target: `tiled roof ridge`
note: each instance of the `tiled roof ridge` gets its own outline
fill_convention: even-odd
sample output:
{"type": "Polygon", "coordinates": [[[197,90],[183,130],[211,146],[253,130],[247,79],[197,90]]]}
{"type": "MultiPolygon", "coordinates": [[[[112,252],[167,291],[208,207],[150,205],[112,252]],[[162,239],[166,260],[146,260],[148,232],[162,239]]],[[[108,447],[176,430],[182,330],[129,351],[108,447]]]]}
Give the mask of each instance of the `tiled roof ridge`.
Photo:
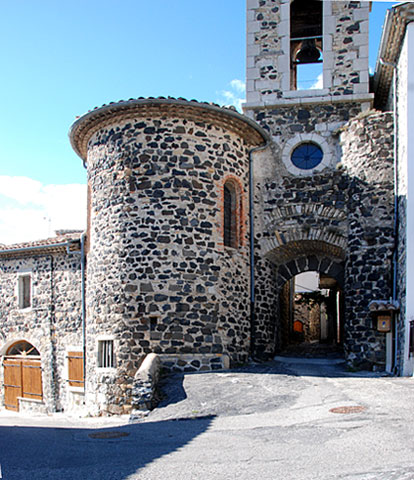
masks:
{"type": "Polygon", "coordinates": [[[87,158],[87,143],[96,130],[118,118],[133,118],[136,114],[159,115],[161,111],[169,112],[172,116],[176,115],[200,118],[211,123],[221,124],[243,136],[253,145],[262,145],[268,141],[268,134],[260,125],[250,118],[239,112],[233,107],[223,107],[218,104],[193,100],[187,100],[182,97],[177,98],[171,97],[140,97],[106,104],[89,111],[75,120],[70,129],[69,136],[72,147],[85,163],[87,158]]]}
{"type": "Polygon", "coordinates": [[[65,231],[60,230],[58,234],[52,237],[48,237],[48,238],[6,245],[4,244],[0,244],[0,253],[6,253],[10,251],[21,249],[30,248],[48,248],[46,247],[62,243],[66,243],[80,240],[82,230],[68,230],[67,233],[60,233],[65,231]]]}
{"type": "Polygon", "coordinates": [[[84,114],[76,116],[75,119],[79,119],[84,115],[105,107],[121,104],[130,103],[140,100],[144,101],[147,100],[160,100],[162,101],[167,100],[180,101],[182,102],[193,103],[200,106],[207,105],[219,108],[225,111],[228,110],[239,113],[236,108],[232,105],[228,105],[224,106],[213,102],[205,102],[194,99],[189,100],[183,97],[162,96],[154,97],[141,97],[143,96],[134,98],[132,97],[127,100],[122,99],[117,101],[110,102],[106,104],[102,104],[101,106],[96,106],[92,109],[89,110],[84,114]]]}

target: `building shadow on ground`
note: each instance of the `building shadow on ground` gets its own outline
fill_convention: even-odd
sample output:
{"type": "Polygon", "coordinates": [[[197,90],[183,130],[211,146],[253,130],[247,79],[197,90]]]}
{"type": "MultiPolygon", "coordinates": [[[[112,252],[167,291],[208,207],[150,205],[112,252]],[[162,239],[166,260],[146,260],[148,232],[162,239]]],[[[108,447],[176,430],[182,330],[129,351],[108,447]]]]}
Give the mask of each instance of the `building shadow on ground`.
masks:
{"type": "Polygon", "coordinates": [[[201,418],[175,421],[148,422],[101,429],[4,426],[0,427],[0,459],[2,478],[10,480],[80,479],[94,480],[99,479],[123,480],[134,474],[138,474],[141,469],[155,460],[179,450],[208,429],[214,417],[209,416],[201,418]]]}

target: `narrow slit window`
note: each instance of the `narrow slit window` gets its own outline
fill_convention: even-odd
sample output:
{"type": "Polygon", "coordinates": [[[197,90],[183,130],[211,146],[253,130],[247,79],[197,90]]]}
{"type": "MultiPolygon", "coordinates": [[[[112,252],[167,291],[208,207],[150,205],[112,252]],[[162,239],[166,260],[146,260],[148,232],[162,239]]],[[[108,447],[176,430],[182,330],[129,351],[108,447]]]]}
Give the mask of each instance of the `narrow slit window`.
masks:
{"type": "Polygon", "coordinates": [[[31,307],[32,300],[31,289],[31,275],[21,275],[19,278],[18,289],[19,309],[23,309],[31,307]]]}
{"type": "Polygon", "coordinates": [[[231,180],[224,183],[223,192],[223,238],[224,246],[235,248],[239,247],[239,239],[240,235],[239,228],[239,213],[240,208],[239,204],[240,200],[236,186],[231,180]]]}

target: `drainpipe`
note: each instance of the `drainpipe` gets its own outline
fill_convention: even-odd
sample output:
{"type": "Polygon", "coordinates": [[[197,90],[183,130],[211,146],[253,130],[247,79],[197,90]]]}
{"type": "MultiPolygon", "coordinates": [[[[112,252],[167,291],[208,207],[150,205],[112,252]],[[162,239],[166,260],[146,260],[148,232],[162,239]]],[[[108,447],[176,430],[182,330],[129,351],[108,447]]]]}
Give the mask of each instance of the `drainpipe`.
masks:
{"type": "MultiPolygon", "coordinates": [[[[397,124],[398,117],[397,112],[397,63],[385,61],[383,58],[379,58],[379,64],[393,68],[393,117],[394,139],[393,146],[394,168],[394,238],[395,244],[393,254],[393,274],[392,297],[393,302],[396,302],[397,298],[398,263],[398,253],[399,221],[398,217],[399,213],[398,198],[398,165],[397,124]]],[[[394,363],[393,368],[395,374],[399,375],[400,368],[397,364],[398,354],[398,337],[397,318],[398,314],[394,313],[394,363]]]]}
{"type": "Polygon", "coordinates": [[[253,153],[266,149],[269,144],[268,139],[265,144],[265,145],[253,148],[249,152],[249,224],[250,236],[249,240],[250,252],[250,322],[251,334],[250,353],[252,358],[254,359],[255,343],[255,328],[256,324],[255,313],[255,269],[254,246],[254,178],[253,157],[253,153]]]}
{"type": "Polygon", "coordinates": [[[85,246],[86,232],[83,232],[81,236],[81,300],[82,322],[82,335],[83,357],[84,386],[84,390],[86,393],[86,297],[85,290],[86,292],[85,283],[86,278],[85,271],[86,261],[85,250],[85,246]]]}
{"type": "Polygon", "coordinates": [[[50,364],[51,374],[50,378],[51,384],[51,393],[52,411],[57,412],[56,386],[56,378],[55,369],[56,365],[55,358],[56,353],[55,338],[56,333],[55,324],[55,314],[54,281],[54,268],[53,255],[49,255],[50,263],[50,323],[49,327],[50,343],[50,364]]]}
{"type": "Polygon", "coordinates": [[[68,248],[68,253],[81,254],[81,310],[82,332],[82,338],[83,360],[84,384],[84,391],[86,391],[86,274],[85,276],[86,267],[85,242],[87,234],[85,230],[81,235],[80,240],[81,248],[80,252],[75,251],[70,253],[68,248]]]}

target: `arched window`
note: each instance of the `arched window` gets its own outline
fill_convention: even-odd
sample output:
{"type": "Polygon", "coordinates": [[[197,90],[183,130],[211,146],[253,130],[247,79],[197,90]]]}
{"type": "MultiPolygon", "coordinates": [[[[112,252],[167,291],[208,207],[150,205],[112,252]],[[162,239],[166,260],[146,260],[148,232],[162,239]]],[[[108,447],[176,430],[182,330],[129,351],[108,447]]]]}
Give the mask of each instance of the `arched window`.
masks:
{"type": "Polygon", "coordinates": [[[21,357],[34,356],[40,356],[39,352],[34,346],[27,342],[23,340],[23,341],[18,342],[13,345],[9,348],[7,352],[7,356],[17,356],[21,357]]]}
{"type": "Polygon", "coordinates": [[[240,240],[240,224],[241,202],[241,198],[238,187],[235,182],[231,180],[227,180],[224,185],[223,190],[223,236],[224,246],[235,248],[238,248],[240,240]]]}
{"type": "Polygon", "coordinates": [[[318,81],[322,73],[323,30],[322,26],[323,10],[323,2],[316,0],[293,0],[290,7],[290,36],[291,46],[290,50],[291,60],[291,90],[321,88],[318,81]]]}

